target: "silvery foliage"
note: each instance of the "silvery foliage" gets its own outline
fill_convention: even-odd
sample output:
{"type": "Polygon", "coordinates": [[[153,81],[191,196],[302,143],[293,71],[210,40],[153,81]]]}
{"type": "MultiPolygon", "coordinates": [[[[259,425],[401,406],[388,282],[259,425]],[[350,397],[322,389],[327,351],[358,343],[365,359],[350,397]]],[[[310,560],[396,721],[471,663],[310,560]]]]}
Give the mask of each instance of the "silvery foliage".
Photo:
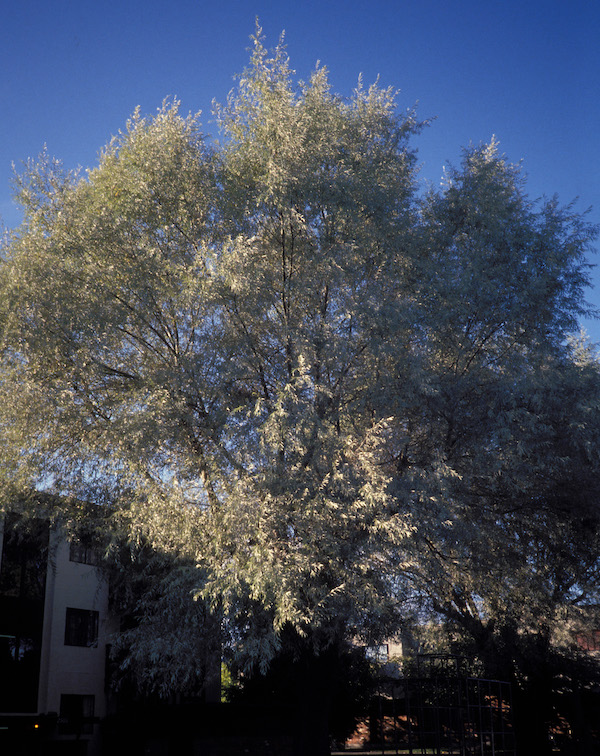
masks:
{"type": "Polygon", "coordinates": [[[165,102],[153,118],[135,112],[125,129],[106,146],[96,167],[82,175],[66,173],[46,155],[23,170],[16,183],[26,220],[5,241],[2,258],[0,420],[5,447],[1,473],[10,484],[42,488],[75,499],[103,502],[118,536],[200,564],[195,595],[221,613],[231,645],[264,665],[277,651],[281,628],[291,625],[318,650],[340,636],[373,639],[395,631],[415,597],[426,596],[438,608],[459,602],[485,612],[486,590],[505,601],[483,576],[480,558],[510,563],[516,591],[527,591],[531,561],[517,535],[543,521],[529,516],[563,462],[548,435],[562,416],[556,392],[574,385],[577,416],[568,430],[573,458],[596,466],[585,418],[596,418],[595,361],[579,366],[564,338],[583,310],[587,252],[594,233],[579,214],[553,200],[538,206],[526,198],[519,169],[505,162],[496,143],[470,148],[439,190],[420,191],[412,139],[422,127],[412,110],[399,114],[393,90],[359,84],[349,99],[332,93],[324,67],[317,67],[307,82],[295,84],[283,43],[269,53],[257,31],[250,62],[224,106],[214,106],[222,140],[211,144],[202,136],[199,115],[183,116],[177,102],[165,102]]]}

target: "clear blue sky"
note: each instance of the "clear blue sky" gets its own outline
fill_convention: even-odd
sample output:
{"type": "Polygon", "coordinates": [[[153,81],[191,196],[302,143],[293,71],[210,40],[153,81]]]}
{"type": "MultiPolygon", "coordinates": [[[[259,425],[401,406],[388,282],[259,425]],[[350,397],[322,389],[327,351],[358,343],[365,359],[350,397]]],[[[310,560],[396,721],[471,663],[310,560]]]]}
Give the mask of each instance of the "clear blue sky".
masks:
{"type": "MultiPolygon", "coordinates": [[[[4,0],[0,7],[0,215],[9,228],[19,223],[19,213],[11,201],[11,165],[37,155],[44,145],[69,168],[94,166],[99,149],[120,129],[138,104],[145,113],[154,113],[166,96],[178,96],[185,111],[203,110],[206,129],[210,130],[212,98],[223,101],[233,85],[233,75],[244,69],[255,18],[259,17],[270,46],[284,29],[291,61],[299,78],[306,78],[318,59],[328,67],[335,91],[349,95],[361,72],[367,84],[379,76],[382,84],[400,88],[399,105],[403,109],[417,102],[420,117],[437,119],[417,139],[423,178],[438,183],[445,164],[459,162],[461,146],[497,138],[511,162],[523,161],[531,198],[557,193],[564,204],[578,197],[578,210],[593,206],[589,219],[600,223],[600,0],[345,0],[212,0],[104,0],[4,0]]],[[[588,300],[600,308],[600,273],[595,271],[596,288],[589,293],[588,300]]],[[[594,341],[600,341],[600,322],[584,323],[594,341]]]]}

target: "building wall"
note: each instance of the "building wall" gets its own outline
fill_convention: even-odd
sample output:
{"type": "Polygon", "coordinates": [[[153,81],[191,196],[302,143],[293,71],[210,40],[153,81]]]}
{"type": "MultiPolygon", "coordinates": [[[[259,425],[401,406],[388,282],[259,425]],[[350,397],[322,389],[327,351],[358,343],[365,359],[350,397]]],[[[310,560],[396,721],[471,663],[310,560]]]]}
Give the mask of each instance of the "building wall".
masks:
{"type": "MultiPolygon", "coordinates": [[[[138,694],[126,688],[123,694],[108,693],[105,687],[108,670],[108,647],[114,634],[119,630],[119,618],[109,615],[109,589],[100,569],[93,564],[93,553],[83,547],[74,550],[62,531],[50,528],[45,520],[35,520],[25,539],[14,514],[3,518],[0,513],[0,754],[9,753],[14,745],[24,743],[24,737],[52,741],[52,754],[75,753],[68,748],[77,745],[77,753],[95,756],[100,753],[100,721],[109,714],[124,716],[138,694]],[[81,623],[81,617],[95,621],[81,623]]],[[[196,704],[220,701],[220,655],[218,647],[207,652],[208,680],[196,704]]],[[[142,696],[137,703],[142,706],[148,703],[142,696]]],[[[31,753],[43,753],[35,746],[31,753]]]]}
{"type": "MultiPolygon", "coordinates": [[[[40,615],[41,647],[37,696],[37,706],[28,706],[26,711],[16,712],[14,706],[5,712],[0,711],[0,719],[4,715],[14,722],[17,715],[30,716],[55,714],[57,719],[56,738],[61,739],[81,738],[91,741],[88,753],[93,754],[96,749],[98,723],[82,720],[91,716],[96,720],[106,716],[107,698],[105,688],[107,645],[110,641],[110,634],[117,629],[115,620],[110,618],[108,610],[108,586],[97,567],[71,560],[69,543],[58,529],[49,533],[45,589],[43,601],[43,620],[40,615]],[[97,612],[97,622],[90,625],[87,636],[73,620],[97,612]],[[71,618],[68,638],[66,632],[69,611],[71,618]]],[[[21,598],[11,595],[8,600],[0,596],[0,606],[9,608],[0,613],[0,636],[14,635],[15,618],[21,598]]],[[[9,563],[2,560],[2,547],[4,543],[5,520],[0,515],[0,574],[5,594],[11,594],[12,573],[17,574],[13,566],[8,582],[9,563]]]]}
{"type": "Polygon", "coordinates": [[[95,566],[71,561],[69,557],[69,544],[54,531],[50,540],[50,555],[46,590],[40,682],[38,696],[38,708],[41,713],[60,712],[61,695],[79,695],[94,696],[94,717],[103,717],[106,713],[105,676],[107,647],[110,632],[114,629],[108,614],[108,587],[95,566]],[[67,608],[98,612],[98,633],[96,642],[89,646],[65,645],[67,608]]]}

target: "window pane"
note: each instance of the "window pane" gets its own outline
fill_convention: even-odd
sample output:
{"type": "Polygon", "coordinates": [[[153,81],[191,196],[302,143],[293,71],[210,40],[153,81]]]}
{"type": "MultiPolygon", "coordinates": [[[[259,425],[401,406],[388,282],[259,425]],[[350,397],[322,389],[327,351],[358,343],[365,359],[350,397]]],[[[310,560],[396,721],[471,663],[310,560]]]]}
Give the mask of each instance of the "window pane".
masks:
{"type": "Polygon", "coordinates": [[[48,552],[49,525],[46,521],[35,519],[23,521],[16,516],[9,514],[5,516],[4,529],[4,536],[0,574],[0,595],[31,600],[43,601],[44,597],[48,552]]]}
{"type": "Polygon", "coordinates": [[[367,647],[365,650],[366,656],[369,661],[374,662],[380,664],[386,663],[389,659],[389,649],[388,644],[382,644],[380,645],[367,647]]]}
{"type": "Polygon", "coordinates": [[[88,544],[75,540],[70,543],[70,561],[90,565],[97,565],[99,560],[98,559],[96,551],[88,544]]]}
{"type": "Polygon", "coordinates": [[[39,677],[40,651],[39,642],[32,638],[16,635],[0,634],[0,712],[35,712],[37,708],[37,692],[39,677]]]}
{"type": "Polygon", "coordinates": [[[66,612],[65,635],[65,645],[78,646],[96,646],[98,635],[98,622],[99,616],[97,611],[93,611],[71,608],[67,608],[66,612]]]}

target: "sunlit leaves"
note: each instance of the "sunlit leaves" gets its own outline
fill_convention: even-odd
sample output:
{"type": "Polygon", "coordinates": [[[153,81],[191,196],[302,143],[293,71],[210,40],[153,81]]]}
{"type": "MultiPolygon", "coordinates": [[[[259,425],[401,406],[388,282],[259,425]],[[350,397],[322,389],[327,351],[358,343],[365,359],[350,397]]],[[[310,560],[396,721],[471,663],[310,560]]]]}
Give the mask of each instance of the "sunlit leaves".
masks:
{"type": "MultiPolygon", "coordinates": [[[[519,168],[506,163],[495,144],[469,148],[440,191],[419,192],[416,153],[410,142],[422,127],[412,110],[399,114],[394,91],[360,83],[348,99],[332,92],[325,67],[317,67],[307,82],[295,83],[283,41],[270,53],[257,30],[250,62],[224,106],[214,106],[223,141],[209,146],[201,132],[198,116],[180,114],[178,103],[165,102],[153,118],[137,112],[85,175],[67,176],[46,155],[23,171],[17,186],[26,221],[5,243],[2,258],[0,420],[4,444],[3,475],[14,482],[114,504],[113,523],[133,541],[203,566],[196,592],[226,617],[232,645],[263,665],[277,649],[283,627],[292,627],[318,650],[342,635],[372,639],[398,629],[405,600],[426,596],[432,606],[475,620],[504,613],[535,591],[540,598],[553,578],[566,598],[595,579],[594,564],[565,555],[554,538],[542,538],[560,489],[570,501],[569,468],[591,484],[596,472],[597,364],[565,344],[566,335],[585,308],[586,260],[595,232],[573,208],[528,200],[519,168]],[[551,576],[541,568],[542,556],[560,555],[562,573],[551,576]],[[511,573],[503,590],[494,590],[499,569],[511,573]]],[[[149,629],[162,609],[172,617],[178,606],[148,599],[149,629]]],[[[579,531],[562,509],[557,521],[573,541],[579,531]]],[[[596,493],[576,504],[594,509],[596,493]]]]}

